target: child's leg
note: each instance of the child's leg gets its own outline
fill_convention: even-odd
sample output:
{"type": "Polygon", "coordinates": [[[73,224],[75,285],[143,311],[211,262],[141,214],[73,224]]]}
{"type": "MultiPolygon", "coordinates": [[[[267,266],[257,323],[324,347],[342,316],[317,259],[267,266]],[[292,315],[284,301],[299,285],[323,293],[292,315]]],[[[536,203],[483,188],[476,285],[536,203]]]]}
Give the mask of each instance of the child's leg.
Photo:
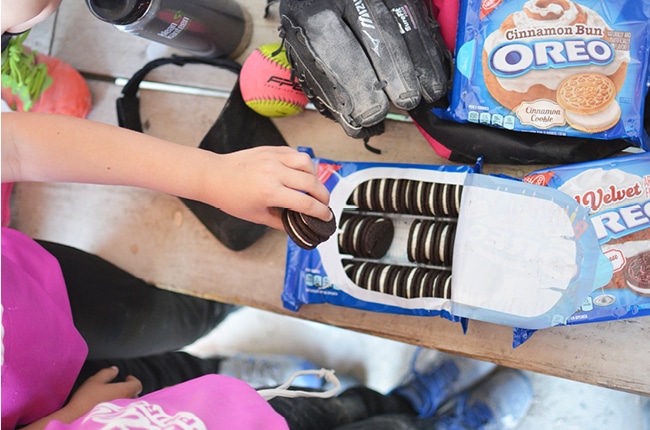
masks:
{"type": "Polygon", "coordinates": [[[397,395],[386,396],[364,386],[357,386],[346,390],[337,397],[325,399],[300,397],[294,398],[275,397],[269,401],[272,407],[285,418],[291,430],[325,430],[335,429],[346,424],[359,422],[381,414],[403,414],[407,417],[416,417],[416,413],[407,400],[397,395]]]}
{"type": "Polygon", "coordinates": [[[99,257],[71,247],[50,242],[38,241],[42,246],[57,258],[60,264],[67,287],[75,325],[89,346],[89,359],[139,357],[180,349],[206,334],[219,323],[233,310],[234,306],[161,289],[130,274],[99,257]]]}

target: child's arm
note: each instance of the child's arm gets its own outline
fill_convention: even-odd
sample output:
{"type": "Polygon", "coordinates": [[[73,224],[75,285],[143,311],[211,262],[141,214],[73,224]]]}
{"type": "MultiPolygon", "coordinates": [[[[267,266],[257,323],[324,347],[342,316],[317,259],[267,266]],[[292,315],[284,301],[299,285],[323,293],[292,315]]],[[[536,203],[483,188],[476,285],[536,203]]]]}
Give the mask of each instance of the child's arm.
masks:
{"type": "Polygon", "coordinates": [[[118,369],[114,367],[109,367],[101,370],[91,377],[86,380],[75,392],[68,403],[61,409],[22,428],[22,430],[38,430],[45,429],[49,422],[56,420],[68,424],[88,413],[93,408],[100,403],[122,398],[136,398],[138,394],[142,391],[142,385],[139,380],[132,376],[128,376],[124,382],[110,383],[118,375],[118,369]]]}
{"type": "Polygon", "coordinates": [[[22,181],[67,182],[136,186],[204,202],[219,208],[232,215],[282,230],[279,208],[288,208],[325,220],[331,217],[328,207],[329,193],[316,177],[313,164],[309,156],[290,147],[259,147],[228,154],[219,154],[162,140],[151,136],[93,121],[58,115],[31,113],[2,113],[2,182],[22,181]]]}

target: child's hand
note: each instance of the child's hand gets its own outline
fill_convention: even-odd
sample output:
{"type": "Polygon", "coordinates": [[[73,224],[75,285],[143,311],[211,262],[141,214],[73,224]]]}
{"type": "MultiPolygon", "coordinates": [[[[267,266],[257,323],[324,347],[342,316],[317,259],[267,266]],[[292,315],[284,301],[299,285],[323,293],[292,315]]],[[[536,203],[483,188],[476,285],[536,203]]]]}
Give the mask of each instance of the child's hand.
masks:
{"type": "Polygon", "coordinates": [[[119,373],[117,367],[110,367],[101,370],[84,382],[74,393],[67,404],[61,409],[22,428],[24,430],[44,430],[50,422],[54,420],[69,424],[87,413],[100,403],[110,401],[121,398],[135,398],[142,390],[142,384],[138,379],[132,376],[128,376],[125,382],[111,383],[119,373]]]}
{"type": "Polygon", "coordinates": [[[220,165],[206,168],[207,175],[204,192],[205,201],[212,204],[230,214],[256,223],[263,224],[282,230],[281,211],[277,208],[288,208],[327,221],[332,217],[328,207],[329,199],[329,192],[317,178],[313,161],[308,155],[289,147],[275,147],[271,146],[254,148],[221,155],[220,165]]]}
{"type": "Polygon", "coordinates": [[[110,367],[101,370],[87,380],[75,391],[64,409],[68,409],[71,414],[77,415],[77,418],[82,416],[88,412],[99,403],[110,401],[121,398],[135,398],[142,390],[142,384],[138,379],[132,376],[127,376],[124,382],[111,383],[118,374],[119,370],[115,367],[110,367]]]}

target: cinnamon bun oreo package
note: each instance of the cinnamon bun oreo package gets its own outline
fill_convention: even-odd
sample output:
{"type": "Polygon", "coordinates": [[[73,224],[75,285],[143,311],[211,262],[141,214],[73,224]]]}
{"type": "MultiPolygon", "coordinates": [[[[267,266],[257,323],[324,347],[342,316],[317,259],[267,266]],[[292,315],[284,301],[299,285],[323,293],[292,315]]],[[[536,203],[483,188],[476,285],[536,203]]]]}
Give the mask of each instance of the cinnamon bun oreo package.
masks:
{"type": "Polygon", "coordinates": [[[650,149],[650,140],[643,126],[644,102],[648,88],[648,65],[650,57],[650,4],[645,0],[461,0],[456,49],[456,67],[449,108],[438,113],[455,120],[518,131],[608,140],[623,139],[645,150],[650,149]]]}
{"type": "Polygon", "coordinates": [[[513,179],[482,174],[480,162],[473,166],[444,166],[405,164],[344,162],[313,158],[321,179],[330,192],[330,207],[337,221],[336,232],[314,249],[308,251],[289,240],[282,301],[286,308],[296,311],[304,304],[326,303],[378,312],[426,316],[441,316],[454,321],[479,320],[527,329],[538,329],[566,323],[591,292],[610,282],[613,265],[601,251],[588,209],[561,191],[513,179]]]}
{"type": "Polygon", "coordinates": [[[603,253],[612,262],[613,274],[610,282],[593,290],[585,299],[574,314],[567,320],[567,324],[594,322],[650,315],[650,153],[640,153],[606,160],[556,167],[533,172],[525,177],[524,181],[553,188],[565,193],[589,210],[591,222],[603,253]]]}

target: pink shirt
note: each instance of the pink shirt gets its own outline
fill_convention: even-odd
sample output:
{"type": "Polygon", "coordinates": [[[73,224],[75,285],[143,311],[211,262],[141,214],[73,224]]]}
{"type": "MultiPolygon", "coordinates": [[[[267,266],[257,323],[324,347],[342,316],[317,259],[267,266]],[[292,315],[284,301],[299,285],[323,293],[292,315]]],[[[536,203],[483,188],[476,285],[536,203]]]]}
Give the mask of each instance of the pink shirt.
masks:
{"type": "Polygon", "coordinates": [[[17,425],[28,424],[61,408],[68,395],[87,354],[87,346],[73,324],[65,283],[57,260],[33,240],[17,231],[2,226],[2,263],[1,267],[3,350],[1,389],[2,403],[2,429],[14,429],[17,425]]]}
{"type": "Polygon", "coordinates": [[[75,430],[130,429],[136,428],[144,430],[165,429],[202,430],[234,429],[241,430],[288,430],[287,424],[255,390],[243,381],[223,375],[207,375],[181,384],[163,389],[136,399],[122,399],[99,404],[85,416],[68,425],[55,421],[48,424],[45,430],[75,430]]]}

